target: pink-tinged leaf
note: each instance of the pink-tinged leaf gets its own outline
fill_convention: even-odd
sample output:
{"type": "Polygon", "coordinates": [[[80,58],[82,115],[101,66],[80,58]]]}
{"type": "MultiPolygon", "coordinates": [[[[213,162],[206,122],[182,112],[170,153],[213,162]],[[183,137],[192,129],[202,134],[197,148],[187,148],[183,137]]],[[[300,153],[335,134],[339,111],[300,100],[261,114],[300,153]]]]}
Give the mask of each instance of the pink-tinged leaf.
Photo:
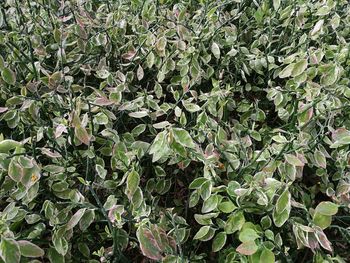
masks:
{"type": "Polygon", "coordinates": [[[304,164],[308,163],[308,162],[304,154],[298,153],[296,153],[296,157],[304,164]]]}
{"type": "Polygon", "coordinates": [[[237,247],[236,251],[243,255],[248,255],[246,256],[252,255],[258,250],[258,246],[256,245],[255,241],[248,241],[243,243],[237,247]]]}
{"type": "Polygon", "coordinates": [[[332,137],[333,141],[335,141],[339,140],[344,137],[349,136],[350,136],[350,132],[347,129],[343,128],[339,128],[335,130],[332,133],[332,137]]]}
{"type": "Polygon", "coordinates": [[[311,120],[311,119],[313,115],[313,108],[309,106],[311,105],[305,104],[301,104],[299,108],[299,112],[298,117],[299,125],[302,125],[306,123],[311,120]]]}
{"type": "Polygon", "coordinates": [[[116,216],[120,216],[123,212],[124,214],[124,206],[122,205],[113,205],[109,210],[108,214],[108,218],[109,218],[111,222],[113,222],[117,220],[116,216]]]}
{"type": "Polygon", "coordinates": [[[139,227],[136,234],[138,239],[140,243],[140,248],[143,255],[151,259],[156,260],[160,260],[163,258],[161,254],[161,251],[155,239],[155,238],[150,230],[144,227],[139,227]]]}
{"type": "Polygon", "coordinates": [[[66,133],[67,133],[67,128],[63,125],[60,124],[56,127],[55,132],[55,138],[59,138],[62,134],[63,132],[66,133]]]}
{"type": "Polygon", "coordinates": [[[331,242],[329,241],[327,237],[321,229],[317,229],[316,232],[316,237],[321,246],[325,249],[331,252],[333,252],[333,250],[331,246],[331,242]]]}
{"type": "Polygon", "coordinates": [[[319,248],[318,242],[314,233],[309,232],[308,235],[308,239],[307,237],[308,242],[308,246],[313,252],[318,248],[319,248]]]}
{"type": "Polygon", "coordinates": [[[83,216],[86,210],[86,208],[81,208],[83,209],[79,209],[71,218],[68,222],[66,226],[66,230],[68,230],[72,229],[78,224],[80,220],[83,216]]]}
{"type": "Polygon", "coordinates": [[[116,205],[111,206],[113,207],[108,211],[108,217],[109,219],[112,223],[115,222],[116,218],[115,213],[116,209],[116,205]]]}
{"type": "Polygon", "coordinates": [[[164,251],[166,248],[167,243],[168,245],[168,239],[165,231],[161,228],[154,224],[152,225],[151,225],[150,229],[154,237],[156,242],[161,251],[164,251]]]}
{"type": "Polygon", "coordinates": [[[75,127],[75,134],[79,141],[80,141],[86,145],[89,145],[91,137],[90,139],[90,137],[88,133],[85,128],[79,125],[80,126],[75,127]]]}
{"type": "Polygon", "coordinates": [[[94,104],[96,104],[100,106],[105,106],[112,105],[114,102],[105,97],[99,97],[101,98],[97,98],[94,102],[94,104]]]}
{"type": "Polygon", "coordinates": [[[54,151],[50,151],[50,149],[46,148],[41,148],[42,153],[47,156],[53,158],[58,158],[62,157],[61,154],[57,153],[59,152],[54,151]]]}
{"type": "Polygon", "coordinates": [[[8,109],[8,107],[0,107],[0,113],[6,112],[8,109]]]}
{"type": "Polygon", "coordinates": [[[88,37],[85,29],[83,25],[81,25],[78,27],[78,31],[79,37],[85,40],[89,38],[88,37]]]}
{"type": "Polygon", "coordinates": [[[124,54],[122,56],[123,59],[131,61],[135,56],[136,54],[136,50],[134,49],[132,50],[131,50],[124,54]]]}

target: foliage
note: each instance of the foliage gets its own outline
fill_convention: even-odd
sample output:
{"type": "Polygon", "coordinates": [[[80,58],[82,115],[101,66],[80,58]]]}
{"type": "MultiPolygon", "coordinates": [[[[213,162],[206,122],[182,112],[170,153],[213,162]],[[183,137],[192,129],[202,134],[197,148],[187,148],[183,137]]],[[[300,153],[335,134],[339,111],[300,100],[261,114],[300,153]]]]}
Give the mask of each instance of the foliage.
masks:
{"type": "Polygon", "coordinates": [[[345,262],[349,261],[350,121],[349,51],[350,35],[350,6],[347,0],[254,0],[182,1],[160,0],[103,1],[91,0],[6,0],[0,2],[0,123],[1,127],[0,154],[1,211],[0,216],[0,261],[5,263],[28,262],[139,262],[151,261],[172,262],[345,262]]]}

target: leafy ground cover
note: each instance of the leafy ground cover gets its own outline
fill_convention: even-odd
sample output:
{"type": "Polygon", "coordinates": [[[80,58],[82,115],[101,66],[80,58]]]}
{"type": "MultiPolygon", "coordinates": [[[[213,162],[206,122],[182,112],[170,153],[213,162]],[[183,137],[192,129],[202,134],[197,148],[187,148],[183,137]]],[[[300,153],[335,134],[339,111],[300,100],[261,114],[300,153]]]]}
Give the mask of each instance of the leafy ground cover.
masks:
{"type": "Polygon", "coordinates": [[[347,0],[310,1],[306,0],[198,0],[145,0],[118,1],[102,0],[6,0],[0,2],[0,185],[0,261],[6,263],[29,262],[218,262],[222,263],[239,262],[349,262],[350,224],[349,208],[350,174],[350,91],[349,80],[350,6],[347,0]]]}

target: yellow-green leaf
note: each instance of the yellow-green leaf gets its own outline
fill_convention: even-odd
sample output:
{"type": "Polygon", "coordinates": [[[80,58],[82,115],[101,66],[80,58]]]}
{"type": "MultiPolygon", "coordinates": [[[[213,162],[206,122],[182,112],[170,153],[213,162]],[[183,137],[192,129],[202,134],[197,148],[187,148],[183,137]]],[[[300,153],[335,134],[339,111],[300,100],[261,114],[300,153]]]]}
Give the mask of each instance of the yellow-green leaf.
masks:
{"type": "Polygon", "coordinates": [[[266,248],[264,248],[261,253],[260,258],[260,262],[258,263],[274,263],[275,261],[275,257],[274,253],[270,250],[266,248]]]}
{"type": "Polygon", "coordinates": [[[320,203],[319,203],[316,208],[315,211],[320,214],[328,216],[331,216],[337,214],[338,210],[338,205],[328,201],[324,201],[320,203]]]}

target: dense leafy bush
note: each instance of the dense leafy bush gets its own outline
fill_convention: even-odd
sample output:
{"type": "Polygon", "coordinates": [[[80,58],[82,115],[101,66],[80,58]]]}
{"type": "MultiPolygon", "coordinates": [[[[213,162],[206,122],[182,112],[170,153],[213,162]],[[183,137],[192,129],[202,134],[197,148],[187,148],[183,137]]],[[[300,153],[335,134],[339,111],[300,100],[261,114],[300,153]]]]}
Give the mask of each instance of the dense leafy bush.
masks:
{"type": "Polygon", "coordinates": [[[8,263],[25,262],[142,262],[154,261],[171,262],[347,262],[350,258],[349,250],[350,132],[350,97],[349,78],[350,8],[347,0],[310,1],[306,0],[243,0],[209,1],[133,0],[129,1],[93,0],[1,0],[0,25],[0,118],[1,228],[0,261],[8,263]]]}

